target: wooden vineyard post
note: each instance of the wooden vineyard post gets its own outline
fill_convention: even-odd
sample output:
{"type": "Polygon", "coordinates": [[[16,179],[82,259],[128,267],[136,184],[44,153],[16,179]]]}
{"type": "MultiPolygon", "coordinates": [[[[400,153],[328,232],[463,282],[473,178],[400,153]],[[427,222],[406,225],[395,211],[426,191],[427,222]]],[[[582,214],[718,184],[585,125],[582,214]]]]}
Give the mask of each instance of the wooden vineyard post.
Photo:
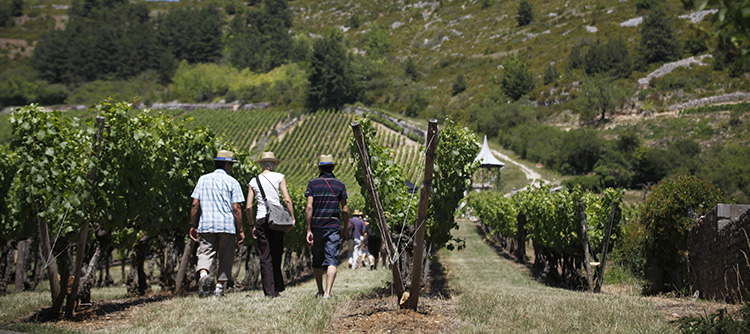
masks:
{"type": "MultiPolygon", "coordinates": [[[[81,230],[76,250],[76,258],[74,270],[74,280],[71,289],[71,291],[67,298],[65,313],[65,318],[72,318],[75,305],[77,299],[81,276],[81,272],[83,261],[85,254],[86,244],[89,228],[89,223],[85,223],[81,226],[81,230]]],[[[100,149],[104,126],[105,118],[98,115],[96,118],[99,128],[94,141],[92,144],[92,156],[99,158],[100,149]]],[[[95,164],[88,176],[92,185],[94,184],[97,174],[97,168],[98,164],[95,164]]]]}
{"type": "Polygon", "coordinates": [[[47,269],[50,282],[50,287],[52,298],[52,302],[56,300],[61,291],[58,269],[56,263],[52,258],[52,253],[49,235],[49,230],[46,222],[44,219],[37,217],[38,221],[38,226],[40,237],[40,242],[42,254],[42,262],[47,269]]]}
{"type": "Polygon", "coordinates": [[[422,265],[424,246],[424,238],[426,226],[426,219],[432,182],[438,129],[437,128],[437,119],[430,119],[425,141],[426,153],[424,174],[418,207],[418,211],[416,223],[417,228],[416,232],[413,258],[412,275],[412,280],[407,304],[407,308],[417,310],[419,293],[421,288],[422,265]]]}
{"type": "Polygon", "coordinates": [[[589,247],[589,243],[587,231],[587,223],[585,211],[585,205],[582,197],[579,200],[579,212],[581,220],[581,238],[583,247],[584,261],[584,266],[586,271],[587,285],[587,289],[589,292],[593,291],[593,282],[591,273],[591,269],[589,247]]]}
{"type": "Polygon", "coordinates": [[[176,279],[175,290],[175,294],[179,294],[182,289],[183,282],[188,264],[192,255],[195,242],[193,239],[188,236],[188,240],[185,246],[178,271],[176,279]]]}
{"type": "MultiPolygon", "coordinates": [[[[388,250],[388,254],[396,254],[390,232],[384,214],[381,202],[378,195],[371,172],[369,157],[363,136],[360,124],[356,121],[351,123],[359,154],[361,167],[364,173],[366,184],[376,215],[375,219],[381,231],[381,235],[386,244],[388,250]]],[[[392,265],[393,286],[400,301],[404,292],[404,288],[400,270],[397,264],[392,265]]]]}
{"type": "Polygon", "coordinates": [[[605,234],[602,249],[601,262],[599,268],[599,273],[597,279],[596,285],[594,288],[594,292],[600,292],[603,281],[603,276],[605,268],[607,252],[613,226],[614,220],[618,209],[619,203],[615,201],[612,206],[612,210],[609,218],[605,234]]]}
{"type": "Polygon", "coordinates": [[[22,292],[24,288],[24,282],[26,278],[26,264],[25,259],[30,247],[30,241],[25,240],[21,241],[18,241],[17,245],[16,260],[15,285],[15,292],[22,292]]]}

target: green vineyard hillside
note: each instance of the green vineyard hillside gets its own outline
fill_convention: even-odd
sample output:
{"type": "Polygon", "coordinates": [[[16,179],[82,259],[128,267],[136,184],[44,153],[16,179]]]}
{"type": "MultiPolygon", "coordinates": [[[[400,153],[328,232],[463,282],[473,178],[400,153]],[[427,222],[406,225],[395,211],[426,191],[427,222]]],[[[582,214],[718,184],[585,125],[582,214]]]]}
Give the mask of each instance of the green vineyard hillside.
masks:
{"type": "MultiPolygon", "coordinates": [[[[354,167],[350,157],[349,144],[352,133],[350,125],[355,119],[354,114],[339,112],[321,112],[301,116],[297,119],[287,111],[270,109],[254,110],[218,110],[200,109],[180,114],[178,118],[192,118],[191,126],[205,126],[227,141],[244,150],[248,150],[255,155],[259,155],[261,151],[273,151],[282,162],[276,170],[286,175],[289,187],[304,188],[308,180],[317,175],[316,162],[320,154],[331,154],[338,164],[335,174],[346,184],[350,193],[359,193],[359,186],[354,177],[354,167]]],[[[416,182],[420,160],[421,144],[414,141],[378,123],[378,140],[393,150],[393,162],[403,167],[405,179],[416,182]]]]}

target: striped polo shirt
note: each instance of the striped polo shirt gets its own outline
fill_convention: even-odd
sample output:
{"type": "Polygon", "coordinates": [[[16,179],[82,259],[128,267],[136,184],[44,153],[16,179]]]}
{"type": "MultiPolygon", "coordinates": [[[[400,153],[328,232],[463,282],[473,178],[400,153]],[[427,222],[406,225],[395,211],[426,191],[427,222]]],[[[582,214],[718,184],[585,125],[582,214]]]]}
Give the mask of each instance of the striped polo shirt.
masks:
{"type": "Polygon", "coordinates": [[[227,233],[236,234],[234,216],[232,210],[232,204],[244,202],[244,196],[242,190],[238,181],[228,174],[222,169],[217,169],[212,173],[206,174],[200,177],[191,197],[200,200],[200,205],[201,213],[199,222],[198,233],[227,233]]]}
{"type": "Polygon", "coordinates": [[[305,197],[313,196],[313,210],[311,222],[311,229],[341,229],[339,201],[348,199],[348,197],[345,185],[331,173],[321,173],[320,176],[309,181],[305,192],[305,197]]]}

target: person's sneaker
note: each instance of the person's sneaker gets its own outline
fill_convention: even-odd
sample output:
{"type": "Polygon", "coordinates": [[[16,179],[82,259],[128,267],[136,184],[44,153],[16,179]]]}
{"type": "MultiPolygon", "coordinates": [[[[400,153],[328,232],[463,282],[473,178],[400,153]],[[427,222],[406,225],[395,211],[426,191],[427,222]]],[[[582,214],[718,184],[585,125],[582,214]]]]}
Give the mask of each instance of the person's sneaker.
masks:
{"type": "Polygon", "coordinates": [[[208,275],[203,277],[199,280],[199,291],[198,293],[199,297],[207,297],[211,293],[213,289],[214,281],[213,277],[212,277],[208,275]]]}
{"type": "Polygon", "coordinates": [[[217,297],[225,295],[224,294],[224,290],[222,285],[221,284],[217,284],[215,289],[214,292],[214,296],[218,296],[217,297]]]}

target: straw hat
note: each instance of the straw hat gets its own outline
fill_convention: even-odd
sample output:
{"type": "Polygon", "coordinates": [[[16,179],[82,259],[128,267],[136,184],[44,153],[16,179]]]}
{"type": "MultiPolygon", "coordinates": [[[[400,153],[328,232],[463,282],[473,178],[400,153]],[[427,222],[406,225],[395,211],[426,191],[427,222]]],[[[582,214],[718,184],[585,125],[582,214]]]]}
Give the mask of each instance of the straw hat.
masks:
{"type": "Polygon", "coordinates": [[[319,159],[319,166],[328,165],[335,165],[332,155],[321,155],[319,159]]]}
{"type": "Polygon", "coordinates": [[[266,162],[268,161],[276,163],[274,164],[279,164],[280,162],[280,160],[275,158],[275,156],[273,152],[263,152],[260,159],[257,160],[258,163],[266,162]]]}
{"type": "Polygon", "coordinates": [[[359,210],[354,210],[353,215],[356,216],[361,216],[364,214],[359,210]]]}
{"type": "Polygon", "coordinates": [[[231,162],[233,163],[238,161],[233,158],[234,154],[232,151],[224,150],[219,150],[216,157],[214,160],[217,161],[224,161],[231,162]]]}

